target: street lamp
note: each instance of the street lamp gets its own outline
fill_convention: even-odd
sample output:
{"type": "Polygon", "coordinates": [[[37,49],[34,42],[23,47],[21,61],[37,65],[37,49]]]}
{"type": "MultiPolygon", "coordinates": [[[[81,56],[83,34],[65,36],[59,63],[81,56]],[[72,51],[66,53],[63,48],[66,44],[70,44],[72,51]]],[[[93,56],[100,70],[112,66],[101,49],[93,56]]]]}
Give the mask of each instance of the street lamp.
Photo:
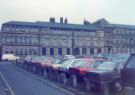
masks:
{"type": "Polygon", "coordinates": [[[74,45],[75,43],[74,40],[75,42],[74,37],[74,32],[72,30],[72,55],[74,55],[74,45]]]}

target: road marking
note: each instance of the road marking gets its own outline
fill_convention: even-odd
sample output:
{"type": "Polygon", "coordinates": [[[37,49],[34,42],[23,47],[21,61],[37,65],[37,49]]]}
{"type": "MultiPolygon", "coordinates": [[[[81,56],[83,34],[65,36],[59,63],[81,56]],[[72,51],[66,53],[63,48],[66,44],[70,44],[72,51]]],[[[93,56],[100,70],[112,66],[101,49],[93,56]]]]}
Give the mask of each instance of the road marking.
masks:
{"type": "Polygon", "coordinates": [[[11,62],[0,62],[0,64],[9,64],[11,62]]]}
{"type": "Polygon", "coordinates": [[[11,95],[15,95],[15,94],[12,89],[9,85],[3,74],[0,72],[0,76],[4,82],[11,94],[11,95]]]}
{"type": "Polygon", "coordinates": [[[32,77],[39,80],[44,82],[52,86],[53,87],[58,89],[68,94],[73,95],[77,95],[65,89],[54,84],[49,81],[42,79],[32,74],[31,74],[28,72],[20,68],[18,68],[19,70],[30,75],[32,77]]]}

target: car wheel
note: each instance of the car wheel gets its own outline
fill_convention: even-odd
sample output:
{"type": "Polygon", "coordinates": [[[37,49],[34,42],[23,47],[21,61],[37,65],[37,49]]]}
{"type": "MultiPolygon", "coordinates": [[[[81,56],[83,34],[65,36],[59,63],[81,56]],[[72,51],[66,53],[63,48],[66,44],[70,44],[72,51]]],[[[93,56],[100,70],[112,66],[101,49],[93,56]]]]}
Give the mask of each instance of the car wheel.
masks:
{"type": "Polygon", "coordinates": [[[72,85],[73,87],[77,87],[77,76],[73,75],[71,75],[72,79],[72,85]]]}
{"type": "Polygon", "coordinates": [[[116,80],[115,82],[114,80],[114,90],[118,92],[122,91],[122,85],[120,80],[116,80]]]}

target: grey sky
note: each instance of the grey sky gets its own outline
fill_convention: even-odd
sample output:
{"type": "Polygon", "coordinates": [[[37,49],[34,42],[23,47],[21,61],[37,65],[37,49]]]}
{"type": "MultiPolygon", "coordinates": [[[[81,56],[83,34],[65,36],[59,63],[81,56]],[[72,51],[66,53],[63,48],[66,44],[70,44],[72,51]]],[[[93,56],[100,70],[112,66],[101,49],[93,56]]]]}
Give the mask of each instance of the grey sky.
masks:
{"type": "Polygon", "coordinates": [[[72,23],[82,23],[84,19],[84,18],[92,22],[96,20],[101,18],[105,18],[110,22],[114,23],[131,24],[135,25],[135,11],[134,13],[135,5],[135,0],[0,0],[0,24],[4,22],[12,20],[27,21],[48,21],[50,17],[56,17],[56,21],[59,21],[59,17],[67,17],[69,22],[72,23]]]}

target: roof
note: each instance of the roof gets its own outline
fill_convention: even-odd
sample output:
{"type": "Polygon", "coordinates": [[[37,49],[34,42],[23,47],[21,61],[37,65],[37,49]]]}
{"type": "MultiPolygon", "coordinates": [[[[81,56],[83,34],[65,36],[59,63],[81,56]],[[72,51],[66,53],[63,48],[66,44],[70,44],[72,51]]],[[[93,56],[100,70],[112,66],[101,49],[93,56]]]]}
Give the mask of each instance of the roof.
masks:
{"type": "Polygon", "coordinates": [[[97,30],[96,27],[95,27],[91,25],[85,25],[81,24],[83,25],[79,24],[72,24],[58,23],[43,22],[28,22],[14,21],[9,21],[11,22],[7,22],[2,25],[7,24],[14,25],[18,25],[22,26],[20,25],[24,26],[39,27],[54,28],[66,29],[79,30],[97,30]]]}
{"type": "Polygon", "coordinates": [[[117,24],[110,24],[106,19],[102,18],[103,19],[100,19],[93,23],[88,25],[80,24],[72,24],[58,23],[43,22],[36,21],[38,22],[30,22],[16,21],[10,21],[3,24],[3,25],[5,24],[16,25],[23,26],[38,27],[52,28],[61,29],[77,30],[94,30],[92,31],[99,30],[104,30],[105,27],[117,28],[124,29],[135,29],[135,25],[131,25],[117,24]]]}
{"type": "Polygon", "coordinates": [[[100,29],[104,29],[102,28],[106,27],[118,28],[125,29],[135,29],[135,25],[131,25],[117,24],[110,24],[107,20],[103,18],[104,19],[101,19],[91,24],[94,26],[100,29]]]}
{"type": "Polygon", "coordinates": [[[112,24],[115,28],[119,28],[126,29],[135,29],[135,25],[130,25],[118,24],[112,24]]]}
{"type": "Polygon", "coordinates": [[[91,24],[100,29],[104,29],[104,27],[114,27],[105,19],[103,18],[91,24]]]}

